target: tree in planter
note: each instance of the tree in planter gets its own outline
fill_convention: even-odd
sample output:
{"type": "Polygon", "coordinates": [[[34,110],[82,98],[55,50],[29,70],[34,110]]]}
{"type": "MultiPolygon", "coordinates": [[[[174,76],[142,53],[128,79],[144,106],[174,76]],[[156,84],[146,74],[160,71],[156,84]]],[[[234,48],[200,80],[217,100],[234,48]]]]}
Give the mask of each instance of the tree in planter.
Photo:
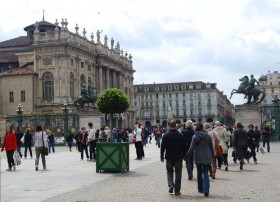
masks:
{"type": "MultiPolygon", "coordinates": [[[[110,116],[110,138],[111,136],[112,137],[112,121],[114,112],[115,113],[122,113],[126,111],[129,107],[129,102],[128,98],[122,90],[115,88],[109,88],[103,91],[102,91],[98,98],[96,102],[97,109],[103,113],[111,115],[110,116]]],[[[111,138],[111,140],[112,142],[112,138],[111,138]]]]}

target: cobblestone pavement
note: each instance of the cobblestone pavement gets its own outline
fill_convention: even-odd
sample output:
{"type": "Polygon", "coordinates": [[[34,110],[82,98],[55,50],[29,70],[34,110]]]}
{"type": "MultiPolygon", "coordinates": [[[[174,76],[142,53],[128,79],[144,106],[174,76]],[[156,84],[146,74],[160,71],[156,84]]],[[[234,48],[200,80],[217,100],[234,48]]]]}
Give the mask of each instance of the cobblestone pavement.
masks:
{"type": "MultiPolygon", "coordinates": [[[[135,202],[140,201],[164,201],[168,202],[173,201],[245,201],[280,201],[280,176],[279,172],[280,164],[279,158],[280,152],[280,143],[271,143],[272,153],[262,154],[257,152],[258,164],[248,163],[244,165],[244,171],[239,171],[239,164],[234,164],[231,157],[229,157],[229,171],[227,172],[222,169],[217,171],[217,180],[210,180],[210,196],[207,198],[197,192],[196,178],[191,181],[187,180],[186,168],[183,169],[182,190],[181,188],[182,195],[178,196],[168,193],[167,181],[165,164],[158,161],[144,166],[129,172],[116,174],[109,178],[103,180],[64,194],[45,200],[49,202],[68,201],[78,202],[97,201],[121,201],[131,201],[135,202]]],[[[98,175],[107,175],[107,173],[101,173],[98,175]]],[[[196,176],[196,167],[193,175],[196,176]]]]}

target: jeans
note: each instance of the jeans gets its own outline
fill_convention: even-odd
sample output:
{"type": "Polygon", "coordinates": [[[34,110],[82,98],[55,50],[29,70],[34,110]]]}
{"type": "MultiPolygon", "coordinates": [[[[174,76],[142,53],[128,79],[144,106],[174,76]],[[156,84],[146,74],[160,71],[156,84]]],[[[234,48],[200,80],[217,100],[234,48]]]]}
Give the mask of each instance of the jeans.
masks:
{"type": "Polygon", "coordinates": [[[270,138],[263,138],[263,146],[265,149],[265,145],[267,142],[267,152],[270,152],[270,138]]]}
{"type": "Polygon", "coordinates": [[[202,164],[198,165],[197,166],[197,179],[198,187],[198,191],[202,193],[202,192],[205,193],[209,193],[210,185],[208,173],[208,171],[211,165],[207,165],[202,164]]]}
{"type": "Polygon", "coordinates": [[[25,145],[25,149],[24,156],[26,159],[27,155],[27,149],[29,149],[30,157],[32,157],[32,152],[31,145],[25,145]]]}
{"type": "Polygon", "coordinates": [[[7,161],[8,163],[9,168],[12,168],[13,165],[15,165],[14,158],[13,159],[14,151],[15,150],[7,150],[9,151],[6,150],[7,161]]]}
{"type": "Polygon", "coordinates": [[[39,160],[40,156],[41,155],[43,167],[46,167],[46,163],[45,156],[42,152],[44,148],[43,146],[41,147],[35,147],[36,157],[35,161],[35,165],[37,168],[39,164],[39,160]]]}
{"type": "Polygon", "coordinates": [[[191,156],[186,162],[186,166],[188,174],[188,178],[191,179],[193,178],[193,171],[194,163],[193,156],[191,156]]]}
{"type": "Polygon", "coordinates": [[[157,136],[156,141],[158,148],[160,148],[161,142],[161,137],[158,137],[157,136]]]}
{"type": "Polygon", "coordinates": [[[222,155],[223,162],[225,166],[228,166],[228,153],[222,155]]]}
{"type": "Polygon", "coordinates": [[[255,163],[256,162],[257,162],[256,154],[255,147],[254,145],[250,145],[249,147],[251,151],[250,156],[250,158],[248,160],[252,157],[253,157],[255,163]]]}
{"type": "Polygon", "coordinates": [[[168,186],[174,185],[174,167],[175,169],[175,193],[178,192],[180,192],[181,188],[182,169],[182,164],[183,166],[182,159],[173,159],[171,160],[166,160],[167,178],[168,182],[168,186]]]}
{"type": "Polygon", "coordinates": [[[118,139],[117,138],[113,138],[113,143],[117,143],[118,141],[118,139]]]}
{"type": "Polygon", "coordinates": [[[96,140],[92,140],[91,142],[90,140],[90,159],[96,159],[96,140]]]}
{"type": "Polygon", "coordinates": [[[216,157],[218,164],[218,168],[221,168],[223,158],[222,160],[222,156],[216,156],[216,157]]]}
{"type": "Polygon", "coordinates": [[[48,143],[49,149],[49,153],[51,153],[51,147],[54,154],[55,153],[54,144],[55,143],[49,143],[51,142],[48,143]]]}
{"type": "Polygon", "coordinates": [[[21,148],[21,146],[23,145],[19,144],[17,146],[17,152],[19,153],[20,157],[22,157],[21,148]]]}

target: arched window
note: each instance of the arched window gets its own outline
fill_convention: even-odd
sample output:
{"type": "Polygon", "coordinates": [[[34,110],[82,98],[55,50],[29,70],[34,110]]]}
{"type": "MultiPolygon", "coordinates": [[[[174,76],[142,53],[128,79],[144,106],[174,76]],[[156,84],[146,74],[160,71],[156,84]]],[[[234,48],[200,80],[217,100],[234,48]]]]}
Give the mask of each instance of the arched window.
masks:
{"type": "Polygon", "coordinates": [[[92,82],[91,77],[88,77],[88,84],[92,84],[92,82]]]}
{"type": "Polygon", "coordinates": [[[44,72],[42,84],[43,90],[42,89],[43,93],[43,100],[50,101],[52,101],[54,96],[54,79],[52,73],[48,72],[46,72],[45,74],[44,72]]]}
{"type": "Polygon", "coordinates": [[[84,83],[85,84],[86,84],[86,80],[84,75],[82,74],[80,77],[80,83],[82,87],[84,83]]]}
{"type": "Polygon", "coordinates": [[[70,76],[70,96],[73,100],[74,96],[74,75],[71,71],[70,76]]]}

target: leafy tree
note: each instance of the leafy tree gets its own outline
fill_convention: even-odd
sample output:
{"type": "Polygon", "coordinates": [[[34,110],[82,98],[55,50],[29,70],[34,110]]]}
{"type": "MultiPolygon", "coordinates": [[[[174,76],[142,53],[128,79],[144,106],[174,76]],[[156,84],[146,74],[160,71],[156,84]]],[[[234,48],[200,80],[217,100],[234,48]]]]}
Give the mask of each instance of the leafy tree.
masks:
{"type": "Polygon", "coordinates": [[[110,134],[112,131],[112,122],[113,114],[116,113],[122,113],[126,111],[129,107],[129,102],[128,98],[122,90],[115,88],[109,88],[105,90],[101,92],[101,93],[98,97],[96,103],[97,109],[103,113],[108,114],[110,114],[110,134]]]}

